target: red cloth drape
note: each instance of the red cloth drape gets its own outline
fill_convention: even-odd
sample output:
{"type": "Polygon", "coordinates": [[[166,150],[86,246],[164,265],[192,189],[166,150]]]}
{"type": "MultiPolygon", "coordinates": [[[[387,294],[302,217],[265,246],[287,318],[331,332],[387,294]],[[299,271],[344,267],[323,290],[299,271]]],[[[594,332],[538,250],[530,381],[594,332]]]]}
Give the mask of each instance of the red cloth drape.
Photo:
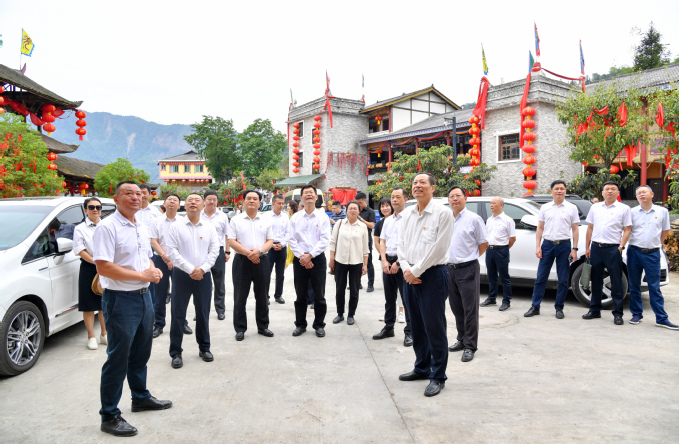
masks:
{"type": "Polygon", "coordinates": [[[358,189],[339,189],[331,188],[330,191],[332,192],[333,200],[340,201],[341,205],[345,205],[349,202],[354,199],[358,189]]]}
{"type": "Polygon", "coordinates": [[[479,117],[480,125],[481,129],[485,129],[485,120],[486,106],[488,90],[490,83],[486,77],[482,77],[477,100],[477,104],[474,109],[472,113],[475,116],[479,117]]]}
{"type": "Polygon", "coordinates": [[[656,119],[658,126],[663,127],[664,125],[664,110],[661,102],[659,102],[657,110],[656,119]]]}

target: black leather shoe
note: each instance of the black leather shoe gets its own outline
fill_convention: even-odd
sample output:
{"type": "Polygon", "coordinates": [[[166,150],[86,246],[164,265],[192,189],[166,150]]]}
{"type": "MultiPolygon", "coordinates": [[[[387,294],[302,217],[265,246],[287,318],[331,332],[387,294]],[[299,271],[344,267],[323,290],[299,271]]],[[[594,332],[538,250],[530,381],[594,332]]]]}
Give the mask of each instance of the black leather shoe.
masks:
{"type": "Polygon", "coordinates": [[[337,324],[341,322],[345,319],[343,315],[339,315],[335,317],[332,322],[334,323],[332,324],[337,324]]]}
{"type": "Polygon", "coordinates": [[[263,329],[259,329],[258,331],[258,334],[268,337],[273,337],[274,335],[274,333],[270,330],[267,328],[263,329]]]}
{"type": "Polygon", "coordinates": [[[193,333],[192,329],[187,325],[189,324],[185,324],[183,329],[183,333],[186,335],[192,335],[193,333]]]}
{"type": "Polygon", "coordinates": [[[465,349],[463,352],[461,360],[463,362],[468,362],[472,360],[473,360],[475,352],[470,349],[465,349]]]}
{"type": "Polygon", "coordinates": [[[235,339],[238,341],[243,341],[244,339],[244,332],[237,332],[235,336],[235,339]]]}
{"type": "Polygon", "coordinates": [[[347,324],[350,325],[354,325],[355,321],[353,316],[348,316],[347,319],[347,324]]]}
{"type": "Polygon", "coordinates": [[[464,346],[462,342],[460,341],[456,341],[453,345],[449,347],[449,351],[451,352],[455,352],[460,351],[464,349],[464,346]]]}
{"type": "Polygon", "coordinates": [[[154,326],[153,333],[153,338],[157,338],[159,335],[163,333],[163,327],[160,327],[154,326]]]}
{"type": "Polygon", "coordinates": [[[203,361],[208,362],[212,362],[214,359],[213,354],[209,351],[199,351],[199,357],[201,357],[203,361]]]}
{"type": "Polygon", "coordinates": [[[590,311],[583,315],[582,314],[582,318],[588,320],[589,320],[597,318],[601,318],[601,313],[597,311],[590,311]]]}
{"type": "Polygon", "coordinates": [[[218,320],[225,320],[225,313],[218,313],[218,320]]]}
{"type": "Polygon", "coordinates": [[[503,302],[499,309],[499,311],[505,311],[509,309],[510,307],[510,303],[504,302],[503,302]]]}
{"type": "Polygon", "coordinates": [[[294,336],[299,336],[303,333],[306,332],[306,328],[304,327],[296,327],[292,334],[294,336]]]}
{"type": "Polygon", "coordinates": [[[131,412],[138,412],[150,410],[161,410],[168,409],[172,406],[172,402],[168,400],[159,400],[152,396],[145,401],[139,402],[132,401],[131,412]]]}
{"type": "Polygon", "coordinates": [[[525,314],[524,312],[524,317],[531,317],[535,316],[540,315],[540,309],[532,306],[525,314]]]}
{"type": "Polygon", "coordinates": [[[399,376],[399,380],[404,381],[413,381],[418,380],[429,379],[429,373],[419,373],[414,370],[412,370],[412,371],[408,373],[402,374],[399,376]]]}
{"type": "Polygon", "coordinates": [[[373,339],[375,340],[379,340],[395,336],[393,328],[385,327],[377,334],[373,335],[373,339]]]}
{"type": "Polygon", "coordinates": [[[133,436],[137,434],[137,429],[129,424],[126,420],[123,419],[121,415],[117,415],[117,416],[110,420],[101,423],[100,431],[111,434],[115,436],[133,436]]]}
{"type": "Polygon", "coordinates": [[[368,285],[367,290],[367,292],[372,292],[374,291],[374,287],[372,285],[368,285]]]}
{"type": "Polygon", "coordinates": [[[325,331],[323,327],[320,327],[316,329],[316,336],[319,337],[324,337],[325,335],[325,331]]]}
{"type": "Polygon", "coordinates": [[[564,317],[565,317],[562,309],[556,309],[556,312],[555,317],[558,319],[564,319],[564,317]]]}
{"type": "Polygon", "coordinates": [[[409,347],[413,346],[413,340],[411,335],[406,334],[404,338],[403,344],[405,347],[409,347]]]}
{"type": "Polygon", "coordinates": [[[438,395],[445,386],[445,382],[431,381],[425,390],[424,395],[428,397],[430,397],[438,395]]]}
{"type": "Polygon", "coordinates": [[[171,363],[172,367],[173,368],[177,369],[182,367],[183,366],[183,362],[181,354],[179,354],[174,356],[173,355],[171,363]]]}
{"type": "Polygon", "coordinates": [[[614,319],[614,324],[617,325],[623,325],[623,320],[621,316],[615,316],[614,319]]]}
{"type": "Polygon", "coordinates": [[[495,299],[487,298],[487,299],[479,304],[481,305],[479,306],[484,307],[492,305],[497,305],[496,301],[495,299]]]}
{"type": "Polygon", "coordinates": [[[285,304],[285,300],[281,297],[277,298],[276,297],[275,301],[280,304],[285,304]]]}

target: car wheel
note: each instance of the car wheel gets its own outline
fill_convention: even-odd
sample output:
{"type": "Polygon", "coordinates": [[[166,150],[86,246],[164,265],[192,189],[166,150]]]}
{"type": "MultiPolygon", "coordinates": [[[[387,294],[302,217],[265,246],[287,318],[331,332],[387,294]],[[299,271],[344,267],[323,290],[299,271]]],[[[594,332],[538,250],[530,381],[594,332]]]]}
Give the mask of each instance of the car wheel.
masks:
{"type": "MultiPolygon", "coordinates": [[[[571,279],[571,287],[575,296],[582,305],[589,308],[591,303],[591,287],[585,288],[580,283],[580,279],[584,263],[584,262],[578,266],[574,272],[571,279]]],[[[604,269],[604,276],[602,296],[602,308],[608,310],[614,308],[614,302],[611,296],[611,279],[606,269],[604,269]]],[[[628,282],[626,274],[623,272],[622,276],[623,294],[623,298],[627,298],[628,286],[628,282]]]]}
{"type": "Polygon", "coordinates": [[[33,303],[22,301],[13,305],[7,312],[0,326],[0,343],[3,347],[0,351],[0,374],[11,376],[18,375],[32,368],[38,360],[43,348],[46,333],[42,313],[33,303]]]}

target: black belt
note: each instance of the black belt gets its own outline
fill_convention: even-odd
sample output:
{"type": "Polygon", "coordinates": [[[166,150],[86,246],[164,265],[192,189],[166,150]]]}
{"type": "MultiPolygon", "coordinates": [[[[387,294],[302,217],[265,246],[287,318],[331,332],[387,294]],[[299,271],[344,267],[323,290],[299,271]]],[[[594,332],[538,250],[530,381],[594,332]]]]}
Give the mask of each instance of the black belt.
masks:
{"type": "Polygon", "coordinates": [[[606,243],[592,242],[592,244],[597,246],[600,248],[604,248],[619,247],[619,244],[615,243],[606,243]]]}
{"type": "Polygon", "coordinates": [[[560,240],[554,240],[544,239],[544,243],[545,242],[555,245],[564,244],[562,243],[570,242],[570,239],[560,240]]]}
{"type": "Polygon", "coordinates": [[[498,249],[507,248],[510,246],[508,245],[491,245],[487,248],[492,249],[498,249]]]}
{"type": "Polygon", "coordinates": [[[108,291],[120,293],[133,294],[144,294],[148,291],[149,287],[145,287],[139,289],[127,291],[108,289],[108,291]]]}
{"type": "Polygon", "coordinates": [[[659,248],[653,248],[649,249],[643,248],[633,245],[631,245],[631,248],[638,250],[643,253],[654,253],[659,251],[661,249],[659,248]]]}
{"type": "Polygon", "coordinates": [[[476,259],[474,260],[473,260],[466,262],[454,264],[450,263],[447,264],[448,266],[453,268],[454,269],[458,269],[466,267],[478,262],[476,259]]]}
{"type": "Polygon", "coordinates": [[[393,262],[393,261],[397,261],[398,259],[398,257],[394,255],[395,256],[389,255],[385,255],[386,259],[393,262]]]}

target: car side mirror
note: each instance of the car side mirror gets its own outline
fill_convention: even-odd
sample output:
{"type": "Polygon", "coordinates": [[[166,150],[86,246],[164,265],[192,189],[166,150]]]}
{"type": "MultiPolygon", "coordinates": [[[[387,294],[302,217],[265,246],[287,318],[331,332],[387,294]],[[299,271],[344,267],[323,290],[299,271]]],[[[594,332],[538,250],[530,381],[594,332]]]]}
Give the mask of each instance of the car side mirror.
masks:
{"type": "Polygon", "coordinates": [[[525,215],[521,218],[520,222],[522,225],[529,229],[537,229],[537,228],[539,221],[538,222],[538,217],[534,215],[525,215]]]}
{"type": "Polygon", "coordinates": [[[73,240],[66,238],[57,238],[56,242],[57,244],[57,255],[61,255],[65,254],[73,249],[73,240]]]}

